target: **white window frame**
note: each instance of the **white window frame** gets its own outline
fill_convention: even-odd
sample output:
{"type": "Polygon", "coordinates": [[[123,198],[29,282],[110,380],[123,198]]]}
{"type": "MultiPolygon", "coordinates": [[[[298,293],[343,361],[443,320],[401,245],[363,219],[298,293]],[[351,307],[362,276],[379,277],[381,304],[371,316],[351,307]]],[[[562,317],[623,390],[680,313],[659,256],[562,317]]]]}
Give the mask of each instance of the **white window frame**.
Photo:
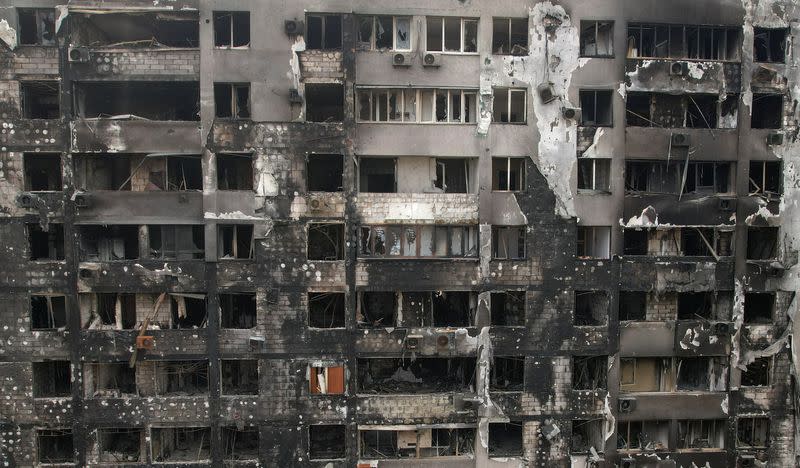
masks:
{"type": "Polygon", "coordinates": [[[610,170],[611,158],[579,158],[580,161],[591,161],[591,188],[578,188],[579,191],[588,192],[599,192],[610,193],[610,170]],[[609,180],[607,181],[609,185],[608,187],[600,188],[597,187],[597,162],[600,161],[604,162],[608,161],[609,167],[609,180]]]}
{"type": "Polygon", "coordinates": [[[480,23],[478,18],[460,17],[458,18],[460,23],[460,47],[458,51],[449,51],[445,49],[445,18],[453,18],[446,16],[426,16],[426,23],[425,27],[426,37],[426,52],[441,54],[455,54],[478,55],[477,46],[475,52],[468,52],[464,51],[465,47],[465,22],[475,22],[477,27],[476,30],[476,42],[480,33],[479,26],[480,23]],[[441,21],[441,50],[433,51],[428,49],[427,34],[427,22],[432,19],[441,21]]]}
{"type": "Polygon", "coordinates": [[[361,98],[361,93],[369,93],[369,107],[370,118],[365,120],[360,117],[360,107],[356,113],[358,123],[388,123],[392,124],[405,123],[434,124],[463,124],[472,125],[477,123],[478,112],[477,107],[478,103],[477,90],[469,89],[434,88],[414,89],[391,88],[358,88],[356,105],[360,106],[361,98]],[[440,92],[447,92],[447,121],[435,121],[436,111],[436,95],[440,92]],[[378,120],[374,114],[374,104],[377,94],[386,93],[387,120],[378,120]],[[431,113],[433,120],[422,120],[422,95],[425,91],[433,94],[431,113]],[[400,100],[400,120],[388,120],[390,96],[395,92],[400,100]],[[476,107],[475,112],[476,117],[473,122],[466,121],[466,104],[468,96],[475,96],[474,103],[476,107]],[[411,92],[415,100],[414,104],[415,120],[406,119],[406,95],[411,92]],[[455,94],[460,96],[460,115],[458,120],[451,120],[451,114],[452,98],[455,94]]]}
{"type": "MultiPolygon", "coordinates": [[[[372,24],[370,38],[369,50],[374,51],[386,50],[377,48],[376,43],[377,40],[376,35],[378,20],[379,17],[392,17],[392,44],[391,51],[404,52],[410,52],[412,49],[412,41],[413,37],[411,24],[413,20],[411,16],[374,15],[363,15],[359,19],[371,18],[372,24]],[[397,43],[397,23],[398,19],[408,19],[409,23],[409,33],[408,48],[398,48],[397,43]]],[[[365,43],[357,40],[357,43],[361,44],[365,44],[365,43]]]]}
{"type": "Polygon", "coordinates": [[[494,112],[492,116],[492,123],[507,124],[512,124],[523,125],[527,124],[527,89],[523,88],[510,88],[499,87],[493,89],[493,99],[496,92],[506,91],[507,109],[507,114],[509,117],[509,122],[504,122],[495,119],[494,112]],[[522,122],[510,121],[512,102],[512,93],[521,93],[523,96],[523,107],[524,113],[522,122]]]}

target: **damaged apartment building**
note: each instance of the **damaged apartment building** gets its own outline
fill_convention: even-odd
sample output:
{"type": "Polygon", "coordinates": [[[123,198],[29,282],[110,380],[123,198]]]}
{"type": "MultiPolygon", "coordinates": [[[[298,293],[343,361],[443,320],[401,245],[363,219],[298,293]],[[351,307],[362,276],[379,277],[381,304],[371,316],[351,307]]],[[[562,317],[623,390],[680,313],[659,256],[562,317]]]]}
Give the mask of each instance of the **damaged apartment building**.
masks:
{"type": "Polygon", "coordinates": [[[798,466],[798,350],[792,345],[800,274],[800,108],[800,4],[792,0],[449,0],[388,2],[351,0],[4,0],[0,13],[0,466],[410,467],[740,468],[798,466]]]}

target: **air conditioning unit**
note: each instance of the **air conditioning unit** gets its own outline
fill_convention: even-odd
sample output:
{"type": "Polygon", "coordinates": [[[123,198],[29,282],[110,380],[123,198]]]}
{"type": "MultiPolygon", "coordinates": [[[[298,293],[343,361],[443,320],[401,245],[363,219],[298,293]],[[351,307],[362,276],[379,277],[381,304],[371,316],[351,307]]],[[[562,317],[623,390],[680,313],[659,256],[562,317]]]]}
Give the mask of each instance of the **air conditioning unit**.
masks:
{"type": "Polygon", "coordinates": [[[428,67],[439,67],[441,64],[441,59],[440,54],[426,53],[423,57],[423,66],[428,67]]]}
{"type": "Polygon", "coordinates": [[[684,133],[675,133],[671,135],[671,143],[672,147],[688,147],[690,142],[689,135],[684,133]]]}
{"type": "Polygon", "coordinates": [[[684,62],[671,62],[669,65],[669,76],[684,76],[688,74],[688,64],[684,62]]]}
{"type": "Polygon", "coordinates": [[[438,348],[450,348],[454,347],[455,343],[455,337],[454,333],[444,333],[437,336],[436,342],[438,348]]]}
{"type": "Polygon", "coordinates": [[[74,203],[76,207],[81,208],[87,208],[91,206],[91,200],[89,195],[85,194],[76,194],[73,198],[74,203]]]}
{"type": "Polygon", "coordinates": [[[154,349],[155,345],[154,336],[136,336],[136,348],[144,350],[150,350],[154,349]]]}
{"type": "Polygon", "coordinates": [[[295,36],[300,35],[304,33],[305,26],[304,21],[294,20],[286,20],[284,24],[284,29],[286,34],[290,36],[295,36]]]}
{"type": "Polygon", "coordinates": [[[86,63],[90,61],[89,49],[84,47],[69,47],[68,58],[69,62],[86,63]]]}
{"type": "Polygon", "coordinates": [[[18,206],[25,208],[32,208],[34,204],[34,200],[30,193],[20,193],[17,197],[16,201],[18,206]]]}
{"type": "Polygon", "coordinates": [[[730,332],[731,327],[729,323],[725,322],[718,322],[713,324],[713,334],[720,336],[727,336],[730,332]]]}
{"type": "Polygon", "coordinates": [[[289,102],[292,103],[298,104],[302,104],[303,100],[299,92],[296,88],[291,88],[289,91],[289,102]]]}
{"type": "Polygon", "coordinates": [[[408,67],[412,65],[412,55],[407,53],[395,53],[392,57],[392,65],[396,67],[408,67]]]}
{"type": "Polygon", "coordinates": [[[552,83],[546,82],[548,83],[542,83],[537,86],[537,91],[543,103],[547,103],[551,102],[556,99],[556,95],[552,83]]]}
{"type": "Polygon", "coordinates": [[[266,342],[264,337],[260,336],[249,336],[249,346],[251,351],[257,351],[262,350],[266,342]]]}
{"type": "Polygon", "coordinates": [[[618,401],[618,409],[619,413],[630,413],[634,411],[636,407],[636,400],[631,398],[620,398],[618,401]]]}
{"type": "Polygon", "coordinates": [[[729,198],[722,198],[718,200],[718,206],[719,210],[724,211],[735,211],[737,206],[737,200],[729,198]]]}
{"type": "Polygon", "coordinates": [[[775,146],[782,145],[783,143],[783,133],[773,132],[767,135],[767,145],[770,146],[775,146]]]}
{"type": "Polygon", "coordinates": [[[579,121],[581,120],[581,109],[579,108],[562,107],[562,115],[567,119],[579,121]]]}
{"type": "Polygon", "coordinates": [[[309,198],[307,203],[310,211],[319,211],[327,209],[329,207],[324,197],[318,196],[309,197],[309,198]]]}
{"type": "Polygon", "coordinates": [[[421,343],[423,337],[420,335],[408,335],[405,339],[404,343],[405,349],[410,350],[414,350],[418,349],[421,343]]]}

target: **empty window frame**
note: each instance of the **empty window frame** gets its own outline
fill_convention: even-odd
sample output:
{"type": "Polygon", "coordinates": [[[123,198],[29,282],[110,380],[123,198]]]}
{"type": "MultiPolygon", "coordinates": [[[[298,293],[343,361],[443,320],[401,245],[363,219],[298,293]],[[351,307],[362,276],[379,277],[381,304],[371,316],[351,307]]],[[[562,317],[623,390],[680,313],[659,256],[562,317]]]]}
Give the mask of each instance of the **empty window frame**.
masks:
{"type": "Polygon", "coordinates": [[[316,328],[343,328],[345,325],[345,317],[346,313],[345,304],[345,294],[341,292],[308,292],[308,319],[309,327],[316,328]]]}
{"type": "Polygon", "coordinates": [[[619,381],[621,393],[636,392],[659,392],[674,391],[674,383],[672,379],[672,360],[668,358],[638,357],[640,358],[621,358],[620,362],[619,381]]]}
{"type": "Polygon", "coordinates": [[[430,323],[435,327],[466,327],[474,325],[474,318],[477,307],[477,294],[469,291],[436,291],[431,293],[430,297],[431,309],[431,317],[422,319],[425,322],[430,323]]]}
{"type": "Polygon", "coordinates": [[[181,225],[148,225],[148,232],[150,257],[154,259],[177,260],[185,260],[200,259],[204,258],[204,227],[201,225],[187,226],[181,225]]]}
{"type": "Polygon", "coordinates": [[[307,258],[310,260],[327,260],[331,261],[344,259],[345,240],[344,223],[312,223],[308,225],[307,248],[307,258]]]}
{"type": "Polygon", "coordinates": [[[501,157],[492,157],[492,191],[523,191],[526,187],[526,166],[527,158],[501,157]]]}
{"type": "Polygon", "coordinates": [[[432,17],[430,16],[426,18],[426,50],[430,52],[469,53],[477,53],[478,19],[473,19],[453,17],[432,17]]]}
{"type": "Polygon", "coordinates": [[[196,395],[208,393],[208,381],[209,365],[208,361],[156,361],[155,380],[157,385],[156,394],[160,396],[175,395],[196,395]]]}
{"type": "Polygon", "coordinates": [[[222,395],[259,395],[259,369],[258,360],[253,359],[249,360],[235,359],[224,359],[220,361],[221,385],[221,391],[222,395]]]}
{"type": "Polygon", "coordinates": [[[397,189],[397,158],[365,158],[363,157],[358,159],[359,185],[359,191],[370,193],[396,193],[397,189]]]}
{"type": "Polygon", "coordinates": [[[753,58],[755,62],[762,62],[781,63],[785,62],[787,46],[788,28],[779,28],[775,29],[761,28],[756,27],[754,30],[753,58]]]}
{"type": "Polygon", "coordinates": [[[741,371],[741,378],[740,382],[741,386],[749,387],[760,386],[767,386],[771,385],[771,372],[773,361],[773,357],[760,357],[747,364],[746,370],[741,371]]]}
{"type": "Polygon", "coordinates": [[[338,14],[307,14],[306,19],[306,33],[305,37],[306,47],[309,50],[330,50],[341,49],[342,45],[342,17],[338,14]]]}
{"type": "Polygon", "coordinates": [[[467,456],[474,454],[475,428],[428,428],[415,430],[363,430],[359,432],[360,452],[362,458],[376,459],[397,458],[421,458],[467,456]]]}
{"type": "Polygon", "coordinates": [[[403,16],[358,16],[357,21],[358,28],[357,43],[360,50],[384,50],[407,51],[411,51],[411,17],[403,16]]]}
{"type": "Polygon", "coordinates": [[[344,117],[344,89],[342,84],[336,83],[307,83],[305,86],[306,121],[323,123],[328,122],[341,122],[344,117]]]}
{"type": "Polygon", "coordinates": [[[572,360],[572,388],[576,390],[590,390],[607,389],[608,356],[574,356],[572,360]]]}
{"type": "Polygon", "coordinates": [[[617,423],[617,449],[620,451],[640,451],[644,450],[653,451],[663,451],[668,449],[669,443],[669,421],[623,421],[617,423]]]}
{"type": "Polygon", "coordinates": [[[23,157],[25,184],[25,191],[62,191],[62,178],[61,155],[58,153],[23,153],[23,157]]]}
{"type": "Polygon", "coordinates": [[[702,162],[696,161],[684,165],[686,173],[686,179],[684,187],[684,193],[728,193],[730,189],[730,182],[734,168],[734,164],[727,162],[702,162]]]}
{"type": "Polygon", "coordinates": [[[782,194],[782,183],[783,175],[781,162],[777,161],[751,161],[749,167],[749,194],[754,195],[763,195],[769,197],[778,196],[782,194]]]}
{"type": "Polygon", "coordinates": [[[98,460],[104,463],[139,462],[141,455],[141,449],[143,445],[143,437],[144,431],[140,428],[101,428],[97,430],[97,443],[99,455],[98,460]]]}
{"type": "Polygon", "coordinates": [[[178,293],[171,293],[170,298],[171,315],[172,320],[169,328],[178,329],[190,329],[203,328],[207,326],[207,306],[204,294],[178,293]]]}
{"type": "Polygon", "coordinates": [[[356,317],[359,328],[373,328],[392,327],[397,325],[398,303],[398,296],[396,292],[392,291],[360,291],[358,294],[358,299],[356,311],[356,317]]]}
{"type": "Polygon", "coordinates": [[[324,154],[310,153],[306,155],[306,187],[308,192],[339,192],[343,190],[343,165],[344,157],[340,154],[324,154]]]}
{"type": "Polygon", "coordinates": [[[343,365],[312,365],[308,367],[309,385],[309,390],[310,394],[344,394],[346,385],[345,376],[345,369],[343,365]]]}
{"type": "Polygon", "coordinates": [[[61,295],[45,294],[31,294],[30,299],[30,318],[31,330],[48,330],[64,328],[67,326],[67,320],[65,296],[61,295]]]}
{"type": "Polygon", "coordinates": [[[682,357],[677,359],[676,366],[676,389],[679,391],[724,391],[726,388],[727,374],[727,365],[716,358],[704,357],[682,357]]]}
{"type": "Polygon", "coordinates": [[[434,187],[445,193],[468,193],[472,184],[472,172],[471,167],[474,160],[466,158],[435,158],[436,170],[436,178],[434,181],[434,187]]]}
{"type": "Polygon", "coordinates": [[[493,103],[492,122],[497,123],[518,123],[522,124],[526,123],[527,103],[527,90],[515,88],[493,88],[493,103]]]}
{"type": "Polygon", "coordinates": [[[575,291],[575,302],[574,325],[579,326],[598,326],[606,324],[610,311],[610,299],[607,291],[575,291]]]}
{"type": "Polygon", "coordinates": [[[36,434],[37,460],[39,464],[58,464],[67,463],[71,464],[75,461],[74,456],[73,435],[71,429],[38,429],[36,434]]]}
{"type": "Polygon", "coordinates": [[[582,57],[603,57],[608,58],[613,57],[613,33],[614,21],[581,20],[580,25],[580,53],[582,57]]]}
{"type": "Polygon", "coordinates": [[[623,255],[627,256],[634,255],[648,255],[648,240],[649,234],[647,229],[629,229],[623,229],[623,255]]]}
{"type": "Polygon", "coordinates": [[[20,85],[22,109],[22,114],[23,118],[32,119],[57,119],[60,117],[59,86],[59,82],[55,81],[21,81],[20,85]]]}
{"type": "Polygon", "coordinates": [[[33,398],[67,397],[71,395],[71,370],[69,361],[45,361],[45,362],[32,362],[33,374],[33,398]]]}
{"type": "Polygon", "coordinates": [[[782,94],[764,94],[754,93],[752,99],[751,128],[760,129],[781,129],[783,121],[783,111],[784,99],[782,94]]]}
{"type": "Polygon", "coordinates": [[[746,292],[744,298],[744,323],[749,324],[772,324],[775,306],[775,293],[767,292],[746,292]]]}
{"type": "Polygon", "coordinates": [[[488,455],[491,457],[515,457],[524,455],[523,446],[523,425],[522,421],[512,421],[503,423],[489,423],[488,446],[488,455]]]}
{"type": "Polygon", "coordinates": [[[254,237],[254,226],[249,224],[220,224],[218,227],[218,257],[220,260],[235,259],[250,259],[254,258],[254,250],[255,246],[254,237]]]}
{"type": "Polygon", "coordinates": [[[618,316],[620,321],[646,321],[647,293],[642,291],[620,291],[618,316]]]}
{"type": "Polygon", "coordinates": [[[627,34],[628,39],[627,58],[662,58],[731,61],[739,60],[741,29],[733,27],[688,25],[648,24],[640,24],[632,23],[628,25],[627,34]]]}
{"type": "Polygon", "coordinates": [[[677,312],[678,320],[694,320],[711,319],[714,311],[715,296],[713,292],[704,291],[706,292],[684,292],[678,293],[677,312]]]}
{"type": "Polygon", "coordinates": [[[42,261],[55,260],[59,261],[64,260],[64,233],[63,224],[48,223],[46,231],[39,223],[28,223],[26,226],[27,235],[29,243],[29,260],[42,261]]]}
{"type": "Polygon", "coordinates": [[[779,227],[748,227],[747,234],[747,260],[770,260],[776,258],[778,251],[779,227]]]}
{"type": "Polygon", "coordinates": [[[378,258],[404,257],[408,258],[427,257],[450,258],[476,258],[478,254],[478,226],[389,225],[387,226],[364,226],[360,227],[359,250],[359,255],[363,257],[378,258]]]}
{"type": "Polygon", "coordinates": [[[250,83],[214,83],[215,115],[217,118],[228,119],[250,119],[250,83]]]}
{"type": "MultiPolygon", "coordinates": [[[[357,379],[360,393],[377,394],[391,394],[467,392],[474,387],[475,381],[476,359],[464,357],[452,358],[418,357],[413,361],[407,358],[372,358],[358,359],[357,364],[358,375],[357,379]]],[[[448,339],[449,344],[453,338],[452,334],[448,339]]],[[[448,345],[436,344],[440,348],[448,345]]]]}
{"type": "Polygon", "coordinates": [[[94,293],[94,299],[86,326],[87,329],[114,329],[118,330],[129,329],[133,329],[137,323],[136,310],[136,299],[135,294],[125,293],[94,293]]]}
{"type": "Polygon", "coordinates": [[[81,259],[88,261],[108,261],[131,260],[139,257],[139,227],[135,225],[87,225],[78,227],[81,259]]]}
{"type": "Polygon", "coordinates": [[[121,362],[85,363],[83,369],[84,373],[83,378],[84,393],[86,397],[91,398],[95,397],[118,398],[124,395],[137,395],[136,374],[136,369],[130,367],[128,361],[121,362]]]}
{"type": "Polygon", "coordinates": [[[687,163],[659,161],[626,161],[625,181],[626,180],[626,191],[678,194],[683,186],[683,193],[700,193],[707,194],[711,193],[724,194],[732,190],[731,178],[736,164],[728,162],[714,162],[692,161],[687,163]],[[686,176],[685,183],[683,179],[685,171],[686,176]]]}
{"type": "Polygon", "coordinates": [[[601,418],[588,420],[584,419],[572,421],[570,444],[570,454],[584,454],[589,453],[593,448],[595,452],[602,453],[604,450],[604,436],[603,425],[605,421],[601,418]]]}
{"type": "Polygon", "coordinates": [[[738,417],[737,422],[737,427],[736,442],[737,448],[768,448],[770,444],[770,418],[766,416],[758,416],[754,417],[738,417]]]}
{"type": "Polygon", "coordinates": [[[152,427],[151,433],[152,458],[154,462],[185,462],[205,460],[210,459],[211,432],[210,427],[188,427],[162,428],[152,427]]]}
{"type": "Polygon", "coordinates": [[[256,426],[245,426],[241,428],[234,426],[222,426],[221,430],[223,449],[223,459],[226,461],[247,461],[257,460],[259,453],[259,428],[256,426]]]}
{"type": "Polygon", "coordinates": [[[220,48],[244,48],[249,47],[250,41],[250,14],[246,11],[214,11],[213,15],[214,35],[215,47],[220,48]]]}
{"type": "Polygon", "coordinates": [[[576,244],[577,250],[576,254],[578,258],[606,259],[610,258],[610,246],[611,230],[610,226],[577,226],[577,240],[576,244]]]}
{"type": "Polygon", "coordinates": [[[216,155],[217,177],[217,190],[253,190],[254,171],[253,170],[253,156],[249,153],[220,153],[216,155]]]}
{"type": "Polygon", "coordinates": [[[150,182],[154,187],[170,191],[202,190],[203,185],[202,161],[200,155],[189,155],[185,156],[165,156],[165,165],[160,167],[166,169],[166,173],[155,170],[151,170],[150,176],[150,182]]]}
{"type": "Polygon", "coordinates": [[[678,420],[678,428],[677,449],[725,449],[725,435],[727,428],[727,420],[678,420]]]}
{"type": "Polygon", "coordinates": [[[131,155],[125,154],[118,154],[73,154],[74,167],[73,180],[76,189],[87,191],[122,190],[131,191],[131,155]]]}
{"type": "Polygon", "coordinates": [[[492,35],[492,53],[500,55],[526,55],[528,52],[528,17],[524,18],[493,18],[492,22],[493,26],[492,35]]]}
{"type": "Polygon", "coordinates": [[[524,382],[525,366],[525,356],[516,356],[504,357],[498,356],[493,358],[491,367],[489,389],[497,391],[522,391],[524,382]]]}
{"type": "Polygon", "coordinates": [[[395,458],[399,456],[398,443],[398,435],[399,431],[389,430],[361,430],[359,433],[359,452],[362,458],[375,459],[395,458]]]}
{"type": "Polygon", "coordinates": [[[55,9],[49,8],[18,8],[19,43],[22,45],[31,45],[52,46],[56,45],[55,22],[55,9]]]}
{"type": "Polygon", "coordinates": [[[732,254],[733,240],[733,230],[721,230],[709,228],[688,227],[680,229],[681,249],[681,254],[685,256],[704,256],[715,257],[729,256],[732,254]]]}
{"type": "Polygon", "coordinates": [[[610,179],[611,159],[587,158],[578,158],[578,190],[604,192],[610,192],[610,179]]]}
{"type": "Polygon", "coordinates": [[[527,228],[524,226],[492,226],[492,259],[503,259],[514,260],[526,258],[526,238],[527,228]]]}
{"type": "Polygon", "coordinates": [[[346,457],[347,450],[346,435],[346,425],[311,425],[309,428],[309,458],[312,460],[319,460],[342,459],[346,457]]]}
{"type": "Polygon", "coordinates": [[[721,100],[719,95],[701,94],[696,93],[679,95],[660,93],[634,92],[626,95],[626,126],[631,127],[688,128],[735,128],[737,123],[738,99],[738,94],[728,94],[721,100]]]}
{"type": "Polygon", "coordinates": [[[104,119],[114,116],[130,119],[141,118],[162,121],[199,121],[200,97],[199,82],[178,80],[172,81],[112,81],[90,80],[73,82],[72,99],[74,103],[74,113],[76,117],[91,119],[104,119]]]}
{"type": "Polygon", "coordinates": [[[225,329],[246,329],[253,328],[256,323],[257,312],[256,297],[255,293],[222,293],[218,295],[221,318],[221,327],[225,329]]]}
{"type": "Polygon", "coordinates": [[[357,92],[357,119],[361,122],[420,123],[477,123],[477,90],[449,89],[402,89],[380,88],[359,88],[357,92]]]}
{"type": "Polygon", "coordinates": [[[612,90],[580,90],[579,95],[581,108],[582,126],[613,126],[612,95],[612,90]]]}
{"type": "Polygon", "coordinates": [[[502,292],[492,292],[490,297],[491,303],[491,326],[525,326],[526,304],[526,291],[504,291],[502,292]]]}

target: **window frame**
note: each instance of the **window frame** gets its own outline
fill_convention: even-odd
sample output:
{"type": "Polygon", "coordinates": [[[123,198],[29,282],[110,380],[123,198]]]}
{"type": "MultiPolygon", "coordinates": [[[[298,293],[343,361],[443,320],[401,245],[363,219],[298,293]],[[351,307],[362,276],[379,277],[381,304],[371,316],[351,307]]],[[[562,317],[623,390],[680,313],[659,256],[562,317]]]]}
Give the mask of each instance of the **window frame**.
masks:
{"type": "Polygon", "coordinates": [[[372,260],[377,259],[381,260],[390,259],[420,259],[424,260],[453,259],[478,260],[480,252],[480,233],[477,225],[458,224],[452,225],[412,224],[407,225],[387,224],[364,224],[359,227],[357,256],[362,259],[372,260]],[[422,244],[423,239],[422,230],[428,227],[431,231],[431,242],[433,247],[430,255],[422,255],[422,244]],[[400,232],[400,253],[394,255],[390,253],[391,245],[387,239],[392,230],[400,232]],[[447,252],[444,256],[436,254],[437,237],[442,229],[446,229],[446,242],[447,252]],[[375,253],[375,230],[383,229],[385,253],[381,254],[375,253]],[[453,254],[453,233],[456,229],[461,230],[461,255],[453,254]],[[414,231],[414,255],[404,255],[407,244],[406,237],[410,231],[414,231]],[[475,255],[468,255],[470,244],[470,236],[473,232],[475,237],[475,255]],[[365,230],[369,230],[369,253],[364,252],[364,240],[365,230]]]}
{"type": "MultiPolygon", "coordinates": [[[[633,37],[632,30],[638,29],[638,35],[639,39],[636,43],[636,55],[632,55],[626,50],[626,58],[635,60],[662,59],[690,61],[741,62],[741,47],[743,38],[739,27],[720,25],[708,25],[661,23],[631,22],[626,25],[626,38],[633,37]],[[726,52],[733,51],[734,58],[700,58],[700,46],[703,41],[699,33],[704,30],[711,30],[711,50],[714,51],[714,35],[722,33],[724,40],[722,49],[726,52]],[[644,29],[652,30],[652,56],[642,54],[644,29]],[[658,42],[658,33],[659,29],[663,32],[665,28],[667,33],[666,44],[666,54],[660,57],[656,52],[656,46],[658,42]],[[672,48],[673,30],[680,30],[681,54],[674,54],[672,48]],[[695,52],[690,52],[689,47],[690,35],[694,33],[697,37],[695,52]],[[735,38],[736,44],[732,47],[727,46],[730,33],[739,33],[735,38]]],[[[714,56],[713,52],[708,56],[714,56]]]]}
{"type": "Polygon", "coordinates": [[[478,106],[478,90],[469,88],[465,89],[459,88],[412,88],[408,89],[400,88],[356,87],[355,114],[357,123],[402,124],[449,124],[476,125],[479,117],[478,106]],[[447,97],[447,120],[442,121],[436,120],[436,95],[441,92],[445,92],[447,97]],[[431,106],[431,120],[423,120],[423,102],[422,95],[427,92],[432,93],[431,106]],[[376,95],[379,100],[384,93],[386,97],[386,120],[380,120],[380,109],[376,110],[376,95]],[[400,119],[390,119],[391,113],[390,100],[393,94],[400,103],[399,109],[400,119]],[[406,94],[409,92],[413,93],[414,107],[414,121],[406,116],[411,114],[406,112],[406,94]],[[361,115],[361,103],[362,93],[368,93],[369,119],[363,119],[361,115]],[[459,120],[452,119],[453,96],[457,94],[460,100],[459,120]],[[468,100],[474,103],[475,118],[473,122],[468,121],[468,100]]]}
{"type": "Polygon", "coordinates": [[[614,113],[613,109],[614,101],[614,94],[613,90],[600,88],[595,89],[591,88],[579,90],[579,100],[581,103],[581,118],[580,127],[599,127],[610,128],[614,127],[614,113]],[[601,93],[608,94],[609,98],[609,121],[606,123],[598,123],[598,94],[601,93]],[[594,115],[591,123],[587,123],[587,111],[582,102],[582,96],[585,93],[592,93],[593,97],[593,103],[594,115]]]}
{"type": "Polygon", "coordinates": [[[16,7],[17,25],[19,29],[18,37],[20,46],[54,47],[58,45],[57,36],[55,25],[57,21],[55,8],[37,7],[16,7]],[[30,43],[27,42],[23,43],[22,40],[23,35],[21,29],[23,23],[21,14],[24,12],[30,12],[33,16],[36,23],[36,42],[30,43]],[[50,42],[45,40],[44,35],[42,16],[52,16],[54,23],[53,38],[50,42]]]}
{"type": "Polygon", "coordinates": [[[214,49],[226,50],[249,49],[252,42],[252,28],[250,10],[214,10],[212,13],[212,29],[214,44],[214,49]],[[235,29],[233,18],[233,14],[246,14],[249,26],[248,29],[248,41],[246,45],[238,46],[234,45],[235,29]],[[229,45],[217,45],[217,33],[214,22],[215,23],[218,15],[225,15],[223,14],[231,15],[230,26],[228,33],[229,45]]]}
{"type": "MultiPolygon", "coordinates": [[[[508,157],[500,156],[495,156],[491,158],[493,163],[496,160],[506,160],[506,167],[505,171],[506,179],[506,189],[494,187],[494,182],[492,182],[492,192],[501,192],[514,193],[525,192],[527,189],[527,173],[526,169],[527,157],[506,156],[508,157]],[[511,160],[521,160],[520,169],[520,173],[518,177],[519,181],[519,188],[515,190],[510,190],[511,182],[511,160]]],[[[494,179],[494,168],[492,168],[492,179],[494,179]]],[[[498,179],[498,185],[500,182],[498,177],[498,179]]]]}
{"type": "Polygon", "coordinates": [[[308,32],[310,23],[308,19],[312,17],[319,17],[321,20],[320,43],[320,48],[316,49],[306,49],[309,50],[334,51],[343,50],[344,23],[341,13],[331,13],[309,12],[305,14],[305,23],[304,38],[307,38],[309,34],[308,32]],[[339,46],[331,48],[326,45],[326,34],[327,22],[329,17],[339,17],[340,29],[339,46]]]}
{"type": "Polygon", "coordinates": [[[588,19],[586,20],[581,20],[579,26],[580,30],[579,39],[579,57],[586,58],[615,58],[614,41],[614,35],[615,21],[606,19],[588,19]],[[599,25],[603,23],[609,24],[611,29],[609,35],[610,39],[609,46],[610,53],[606,54],[594,53],[596,54],[588,54],[584,53],[585,45],[583,41],[583,23],[593,23],[594,29],[593,37],[594,37],[595,48],[597,51],[599,25]]]}
{"type": "MultiPolygon", "coordinates": [[[[523,225],[492,225],[491,260],[510,261],[528,260],[527,235],[527,226],[523,225]],[[499,242],[501,237],[499,232],[510,232],[513,230],[517,230],[518,234],[521,233],[521,239],[517,238],[518,248],[520,243],[523,250],[523,254],[521,257],[517,256],[498,256],[500,250],[499,242]]],[[[507,247],[506,252],[510,253],[507,247]]]]}
{"type": "Polygon", "coordinates": [[[610,178],[612,158],[582,158],[578,157],[578,184],[577,189],[579,193],[586,193],[584,194],[594,193],[611,194],[610,178]],[[591,161],[591,188],[580,188],[581,180],[582,180],[580,176],[581,170],[581,163],[585,161],[591,161]],[[608,173],[606,180],[607,186],[603,188],[597,188],[597,162],[599,161],[608,165],[608,173]]]}
{"type": "Polygon", "coordinates": [[[498,91],[507,91],[506,97],[507,105],[506,111],[508,116],[509,121],[496,120],[494,109],[494,101],[492,107],[492,118],[491,123],[496,124],[527,125],[527,116],[528,108],[527,110],[528,95],[527,88],[503,87],[497,87],[492,89],[493,93],[492,99],[495,100],[495,96],[498,91]],[[512,95],[515,93],[523,93],[523,121],[511,121],[512,95]]]}
{"type": "Polygon", "coordinates": [[[221,120],[251,120],[252,116],[252,111],[251,107],[252,97],[251,86],[249,82],[214,82],[215,94],[214,118],[221,120]],[[230,105],[230,116],[226,117],[219,116],[219,110],[216,105],[216,86],[224,86],[230,88],[230,96],[231,100],[230,105]],[[239,116],[240,112],[238,100],[238,90],[238,89],[247,88],[247,116],[239,116]]]}
{"type": "Polygon", "coordinates": [[[479,55],[477,43],[480,32],[479,28],[480,24],[479,18],[446,16],[425,16],[425,51],[431,53],[454,55],[479,55]],[[446,40],[445,33],[446,18],[458,18],[460,28],[459,51],[447,50],[445,47],[446,40]],[[428,22],[432,20],[440,20],[441,24],[440,32],[441,34],[441,42],[439,50],[430,50],[428,38],[428,22]],[[476,51],[465,51],[465,22],[472,22],[476,23],[476,51]]]}
{"type": "Polygon", "coordinates": [[[307,366],[307,372],[306,376],[307,382],[306,389],[310,397],[334,395],[348,395],[348,372],[345,363],[341,362],[309,362],[307,366]],[[317,377],[312,377],[317,369],[323,369],[327,388],[327,383],[330,382],[328,375],[330,369],[341,369],[342,377],[342,391],[331,392],[328,387],[324,393],[319,386],[319,381],[317,377]],[[312,385],[317,384],[316,388],[312,385]]]}
{"type": "Polygon", "coordinates": [[[492,47],[491,55],[510,56],[525,56],[530,50],[530,35],[528,25],[529,21],[528,17],[492,17],[492,45],[494,44],[494,23],[497,21],[506,21],[507,23],[506,33],[508,36],[508,41],[509,51],[507,52],[500,53],[495,50],[493,46],[492,47]],[[526,38],[525,45],[525,53],[519,54],[512,53],[514,46],[512,43],[512,20],[525,21],[526,38]]]}
{"type": "Polygon", "coordinates": [[[611,246],[611,239],[612,235],[610,226],[600,225],[578,225],[576,228],[576,258],[580,260],[607,260],[612,257],[611,246]],[[597,245],[598,234],[602,231],[600,230],[608,230],[608,242],[607,246],[608,256],[597,256],[596,253],[592,254],[589,251],[590,246],[597,245]],[[588,236],[581,240],[581,233],[587,232],[592,235],[590,240],[588,236]],[[585,255],[579,255],[579,250],[581,245],[583,245],[585,255]]]}
{"type": "Polygon", "coordinates": [[[359,22],[368,18],[371,20],[370,43],[366,47],[366,42],[360,41],[357,34],[356,39],[356,45],[362,48],[358,50],[380,51],[409,52],[413,51],[413,31],[411,25],[413,17],[409,15],[360,15],[356,18],[359,22]],[[379,17],[392,18],[392,44],[391,48],[378,48],[376,45],[377,41],[376,32],[379,17]],[[408,48],[398,48],[397,43],[397,34],[398,30],[397,25],[398,19],[408,19],[409,25],[409,31],[408,48]]]}

